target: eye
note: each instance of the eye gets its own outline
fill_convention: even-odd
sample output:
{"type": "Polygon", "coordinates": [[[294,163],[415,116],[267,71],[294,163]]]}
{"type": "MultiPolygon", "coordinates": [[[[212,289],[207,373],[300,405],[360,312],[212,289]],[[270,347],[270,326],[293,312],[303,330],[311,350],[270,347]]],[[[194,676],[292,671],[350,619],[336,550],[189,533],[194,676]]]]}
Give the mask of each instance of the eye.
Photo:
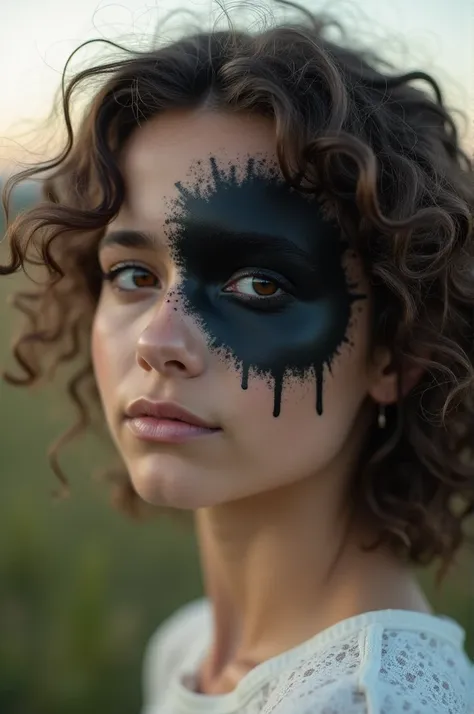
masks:
{"type": "Polygon", "coordinates": [[[150,271],[142,266],[137,265],[123,264],[115,267],[109,271],[103,274],[103,280],[108,281],[112,284],[115,289],[126,292],[131,292],[140,289],[153,289],[160,286],[158,278],[150,271]]]}
{"type": "Polygon", "coordinates": [[[252,297],[271,297],[277,295],[281,289],[274,280],[273,280],[259,276],[247,276],[234,281],[227,286],[226,291],[240,293],[252,297]]]}
{"type": "Polygon", "coordinates": [[[247,269],[246,271],[233,276],[223,288],[223,292],[232,294],[248,302],[259,303],[265,303],[266,306],[280,304],[290,298],[291,286],[282,276],[277,276],[271,273],[247,269]]]}

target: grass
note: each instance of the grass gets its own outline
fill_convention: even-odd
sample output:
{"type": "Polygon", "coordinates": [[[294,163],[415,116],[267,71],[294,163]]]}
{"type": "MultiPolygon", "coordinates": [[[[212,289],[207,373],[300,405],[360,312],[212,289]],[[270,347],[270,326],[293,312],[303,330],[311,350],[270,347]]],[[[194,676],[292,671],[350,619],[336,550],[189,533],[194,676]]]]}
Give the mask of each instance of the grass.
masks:
{"type": "MultiPolygon", "coordinates": [[[[202,593],[194,536],[190,529],[163,518],[138,525],[109,506],[109,489],[92,476],[106,461],[107,451],[91,436],[65,451],[62,464],[70,482],[71,498],[58,502],[51,497],[58,484],[47,463],[47,446],[73,421],[74,413],[57,389],[49,388],[35,392],[0,383],[0,445],[2,484],[0,514],[0,713],[5,714],[73,714],[113,712],[122,714],[139,711],[141,699],[141,663],[146,642],[157,625],[180,604],[202,593]]],[[[0,278],[0,362],[3,367],[12,365],[8,345],[17,316],[7,305],[7,295],[19,285],[19,278],[0,278]]]]}
{"type": "MultiPolygon", "coordinates": [[[[46,447],[73,418],[73,414],[52,387],[34,394],[2,383],[0,387],[0,445],[2,476],[0,532],[0,711],[4,714],[74,714],[111,712],[125,714],[139,711],[143,651],[148,638],[160,621],[182,603],[202,593],[195,542],[192,532],[164,518],[138,525],[110,508],[106,487],[91,476],[106,459],[106,451],[90,436],[66,452],[63,464],[70,480],[73,497],[57,504],[49,495],[57,483],[46,462],[46,447]]],[[[468,652],[474,656],[474,634],[472,604],[472,559],[465,557],[439,597],[434,597],[430,572],[421,576],[437,609],[459,620],[468,632],[468,652]]],[[[19,278],[1,278],[0,283],[1,332],[0,363],[9,363],[8,344],[15,315],[6,305],[6,296],[16,285],[19,278]]]]}
{"type": "Polygon", "coordinates": [[[64,465],[71,483],[72,498],[57,504],[49,494],[57,484],[45,460],[45,447],[65,423],[67,414],[61,417],[53,394],[34,397],[1,387],[0,446],[2,457],[2,499],[0,529],[0,711],[4,714],[65,714],[69,712],[138,711],[140,699],[140,675],[141,659],[146,641],[157,624],[179,604],[201,593],[193,535],[166,520],[137,525],[114,511],[108,504],[106,488],[91,478],[91,470],[100,460],[100,449],[86,443],[67,454],[64,465]]]}

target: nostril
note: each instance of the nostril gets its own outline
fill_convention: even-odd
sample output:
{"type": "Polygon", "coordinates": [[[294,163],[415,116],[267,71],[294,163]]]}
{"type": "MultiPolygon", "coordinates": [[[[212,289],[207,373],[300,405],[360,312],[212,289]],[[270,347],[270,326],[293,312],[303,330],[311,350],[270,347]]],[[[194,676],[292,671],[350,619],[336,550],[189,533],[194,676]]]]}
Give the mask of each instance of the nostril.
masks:
{"type": "Polygon", "coordinates": [[[181,372],[186,371],[186,367],[181,361],[177,360],[167,360],[165,363],[166,368],[170,368],[181,372]]]}
{"type": "Polygon", "coordinates": [[[137,362],[140,367],[146,371],[152,371],[153,368],[151,366],[148,361],[144,359],[141,355],[137,355],[137,362]]]}

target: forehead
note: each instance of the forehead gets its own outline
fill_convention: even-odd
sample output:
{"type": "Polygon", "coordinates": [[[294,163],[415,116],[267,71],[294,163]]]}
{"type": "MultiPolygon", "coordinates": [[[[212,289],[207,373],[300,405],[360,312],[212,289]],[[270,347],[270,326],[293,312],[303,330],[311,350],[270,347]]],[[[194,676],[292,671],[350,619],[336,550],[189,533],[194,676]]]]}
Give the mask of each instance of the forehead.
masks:
{"type": "Polygon", "coordinates": [[[164,113],[148,121],[131,136],[122,153],[121,164],[126,186],[127,208],[146,217],[154,205],[158,207],[161,197],[176,195],[176,183],[187,180],[192,166],[202,159],[207,171],[209,155],[234,164],[238,175],[246,170],[246,162],[241,158],[258,154],[266,156],[270,163],[276,164],[276,142],[273,124],[269,119],[250,115],[183,110],[164,113]]]}

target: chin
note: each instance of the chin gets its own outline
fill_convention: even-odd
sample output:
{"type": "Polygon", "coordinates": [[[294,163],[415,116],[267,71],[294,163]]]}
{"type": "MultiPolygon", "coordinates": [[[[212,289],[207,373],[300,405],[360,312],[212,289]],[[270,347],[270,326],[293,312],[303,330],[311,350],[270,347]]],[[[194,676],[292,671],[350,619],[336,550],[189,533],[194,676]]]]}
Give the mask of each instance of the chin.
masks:
{"type": "Polygon", "coordinates": [[[192,468],[171,458],[155,455],[142,460],[139,464],[128,465],[129,474],[134,488],[141,499],[149,505],[184,510],[195,510],[216,505],[222,501],[222,494],[216,483],[214,487],[202,470],[192,468]]]}

